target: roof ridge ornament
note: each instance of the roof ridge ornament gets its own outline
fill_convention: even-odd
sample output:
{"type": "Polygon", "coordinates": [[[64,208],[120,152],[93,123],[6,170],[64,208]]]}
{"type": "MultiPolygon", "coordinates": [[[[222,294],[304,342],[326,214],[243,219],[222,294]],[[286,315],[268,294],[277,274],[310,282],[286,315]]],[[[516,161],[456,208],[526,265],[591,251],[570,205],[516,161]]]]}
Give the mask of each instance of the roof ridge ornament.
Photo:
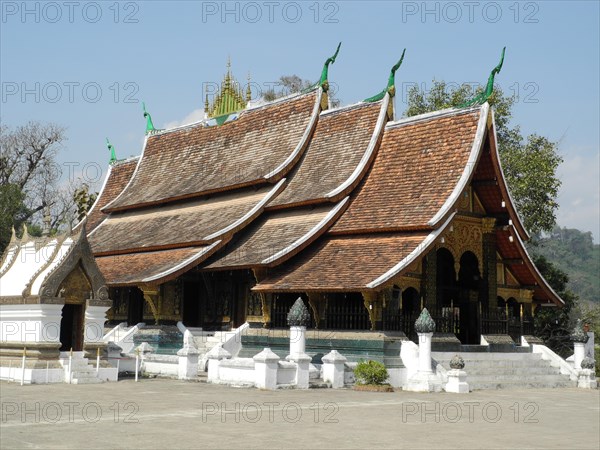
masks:
{"type": "Polygon", "coordinates": [[[329,89],[328,76],[328,72],[329,64],[335,63],[337,57],[341,46],[342,42],[340,41],[335,52],[333,56],[329,57],[325,62],[323,67],[318,85],[322,87],[325,92],[329,89]]]}
{"type": "Polygon", "coordinates": [[[114,147],[110,142],[108,138],[106,138],[106,144],[108,149],[111,153],[111,156],[109,162],[111,165],[117,162],[116,152],[115,151],[114,147]]]}
{"type": "Polygon", "coordinates": [[[502,50],[501,57],[500,61],[497,66],[493,68],[488,78],[486,89],[472,99],[458,106],[458,108],[462,108],[472,106],[476,104],[481,105],[487,101],[493,92],[495,75],[501,72],[503,64],[505,54],[506,46],[502,50]]]}
{"type": "Polygon", "coordinates": [[[403,61],[406,49],[406,47],[403,51],[401,56],[399,60],[391,69],[386,88],[379,93],[371,97],[364,100],[364,102],[375,102],[379,101],[383,99],[386,93],[389,93],[391,97],[395,96],[395,74],[401,65],[403,61]]]}
{"type": "Polygon", "coordinates": [[[155,131],[159,131],[154,127],[153,122],[150,113],[147,112],[144,101],[143,103],[142,101],[143,113],[143,117],[147,119],[146,128],[146,134],[148,134],[155,131]]]}

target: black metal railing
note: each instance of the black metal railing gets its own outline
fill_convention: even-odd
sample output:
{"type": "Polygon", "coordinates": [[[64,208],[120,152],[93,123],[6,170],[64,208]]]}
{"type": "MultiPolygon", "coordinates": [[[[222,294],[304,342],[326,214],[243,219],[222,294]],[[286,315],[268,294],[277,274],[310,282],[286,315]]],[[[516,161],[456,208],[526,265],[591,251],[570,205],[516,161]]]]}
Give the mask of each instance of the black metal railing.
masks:
{"type": "Polygon", "coordinates": [[[369,330],[371,327],[369,314],[362,301],[352,301],[351,299],[337,300],[330,299],[328,302],[326,316],[326,329],[353,330],[369,330]]]}

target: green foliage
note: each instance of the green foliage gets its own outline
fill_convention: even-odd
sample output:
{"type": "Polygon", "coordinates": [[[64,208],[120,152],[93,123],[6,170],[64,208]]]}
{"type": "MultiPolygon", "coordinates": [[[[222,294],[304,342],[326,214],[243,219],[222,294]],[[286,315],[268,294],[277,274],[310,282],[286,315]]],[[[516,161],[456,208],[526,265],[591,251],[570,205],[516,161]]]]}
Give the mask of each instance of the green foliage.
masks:
{"type": "Polygon", "coordinates": [[[19,231],[28,214],[28,210],[24,203],[25,195],[18,185],[14,184],[4,184],[0,186],[0,211],[3,211],[0,215],[0,254],[10,241],[13,225],[19,231]]]}
{"type": "Polygon", "coordinates": [[[385,384],[388,378],[388,373],[386,367],[381,362],[370,360],[366,361],[360,361],[355,368],[354,373],[357,384],[364,385],[381,385],[385,384]]]}
{"type": "Polygon", "coordinates": [[[568,357],[573,351],[572,344],[570,338],[573,326],[572,317],[572,313],[577,301],[577,296],[567,289],[569,278],[567,274],[558,268],[543,256],[539,255],[534,255],[533,259],[536,266],[542,275],[550,285],[565,302],[565,306],[561,308],[549,307],[539,307],[534,318],[535,335],[543,339],[546,345],[562,357],[568,357]]]}
{"type": "Polygon", "coordinates": [[[534,238],[534,245],[530,248],[531,252],[545,257],[568,275],[569,279],[568,287],[581,299],[582,304],[589,304],[588,308],[600,304],[600,244],[594,244],[591,232],[584,232],[574,229],[556,227],[548,236],[534,238]]]}
{"type": "MultiPolygon", "coordinates": [[[[282,97],[308,89],[315,85],[316,83],[306,79],[303,79],[296,75],[285,75],[280,77],[280,78],[277,84],[278,91],[274,87],[263,93],[263,99],[267,101],[272,101],[278,98],[282,97]]],[[[335,93],[330,89],[328,93],[332,108],[340,105],[340,100],[336,98],[335,93]]]]}
{"type": "MultiPolygon", "coordinates": [[[[561,182],[556,175],[556,170],[562,159],[557,152],[557,145],[544,137],[533,134],[524,139],[518,126],[510,127],[515,96],[507,97],[497,86],[487,102],[494,108],[499,151],[507,183],[525,226],[533,234],[543,231],[551,231],[555,225],[557,205],[556,199],[561,182]]],[[[482,86],[474,91],[466,84],[453,89],[443,81],[434,81],[430,92],[421,92],[417,86],[413,86],[408,92],[408,106],[405,117],[457,106],[464,103],[483,91],[482,86]]]]}

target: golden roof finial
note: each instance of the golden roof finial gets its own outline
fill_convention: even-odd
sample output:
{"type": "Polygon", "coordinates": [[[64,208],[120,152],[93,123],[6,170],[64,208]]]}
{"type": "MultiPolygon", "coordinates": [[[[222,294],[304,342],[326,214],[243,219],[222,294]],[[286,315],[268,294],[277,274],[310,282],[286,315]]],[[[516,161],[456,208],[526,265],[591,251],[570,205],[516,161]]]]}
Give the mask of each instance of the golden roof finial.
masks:
{"type": "MultiPolygon", "coordinates": [[[[218,124],[224,123],[228,115],[241,110],[246,107],[247,100],[244,100],[244,92],[243,87],[231,74],[231,57],[227,58],[227,70],[221,85],[221,89],[213,98],[211,104],[209,104],[207,94],[205,100],[205,112],[208,118],[219,117],[221,121],[217,120],[218,124]]],[[[249,86],[246,92],[246,98],[249,99],[251,94],[249,86]]]]}
{"type": "Polygon", "coordinates": [[[246,97],[246,102],[250,102],[251,100],[251,88],[250,84],[251,80],[250,73],[249,71],[247,77],[246,97]]]}

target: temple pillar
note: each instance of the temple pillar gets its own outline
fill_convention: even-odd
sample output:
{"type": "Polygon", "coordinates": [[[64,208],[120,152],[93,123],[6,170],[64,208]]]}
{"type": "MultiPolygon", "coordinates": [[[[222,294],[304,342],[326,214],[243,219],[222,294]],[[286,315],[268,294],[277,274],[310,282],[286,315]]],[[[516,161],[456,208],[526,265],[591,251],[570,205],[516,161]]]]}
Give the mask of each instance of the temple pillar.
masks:
{"type": "Polygon", "coordinates": [[[381,303],[378,298],[377,292],[373,291],[364,291],[361,292],[363,299],[365,308],[367,309],[371,326],[370,329],[373,331],[382,328],[382,312],[381,303]]]}
{"type": "Polygon", "coordinates": [[[497,260],[495,227],[496,219],[492,217],[487,217],[482,219],[482,262],[483,270],[480,291],[480,302],[490,308],[495,308],[497,299],[497,260]]]}
{"type": "Polygon", "coordinates": [[[433,249],[423,258],[423,274],[421,291],[422,301],[421,309],[422,307],[436,308],[437,298],[437,254],[435,249],[433,249]]]}
{"type": "Polygon", "coordinates": [[[263,322],[263,328],[270,328],[271,324],[271,316],[272,294],[270,293],[265,293],[261,295],[262,308],[263,322]]]}
{"type": "Polygon", "coordinates": [[[145,285],[139,287],[142,291],[144,299],[150,307],[156,325],[158,325],[160,321],[160,290],[159,286],[153,286],[145,285]]]}

